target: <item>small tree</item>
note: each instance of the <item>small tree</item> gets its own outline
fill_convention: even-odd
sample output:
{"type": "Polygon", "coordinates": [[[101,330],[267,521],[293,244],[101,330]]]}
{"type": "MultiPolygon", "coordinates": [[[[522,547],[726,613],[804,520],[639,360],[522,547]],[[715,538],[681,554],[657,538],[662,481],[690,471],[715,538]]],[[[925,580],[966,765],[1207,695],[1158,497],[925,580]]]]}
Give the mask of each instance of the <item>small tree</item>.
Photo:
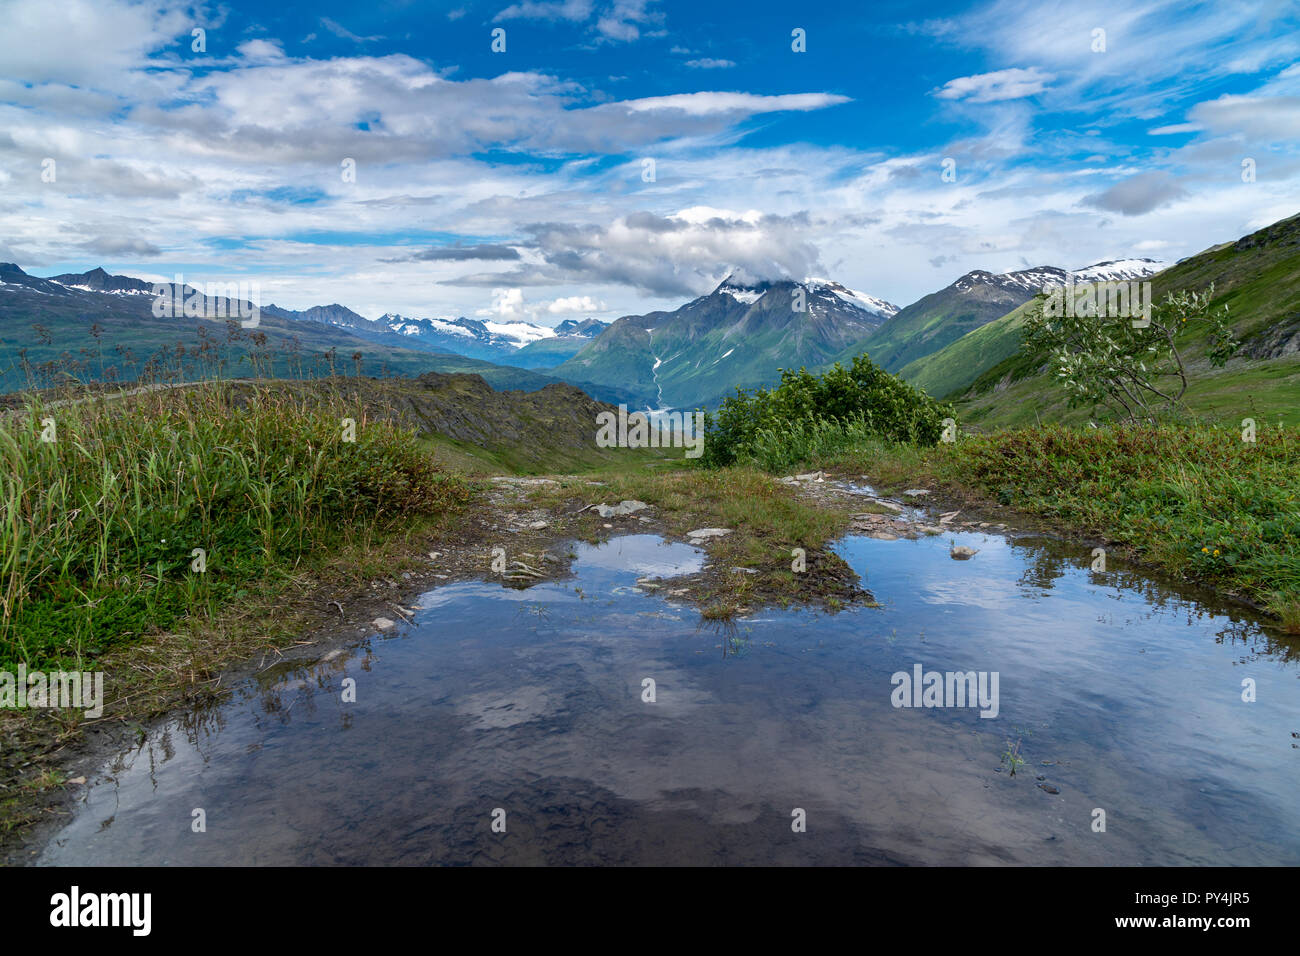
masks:
{"type": "Polygon", "coordinates": [[[1110,404],[1118,408],[1129,421],[1153,421],[1159,411],[1179,406],[1188,386],[1188,367],[1182,351],[1188,343],[1184,333],[1198,329],[1206,331],[1210,345],[1206,356],[1214,367],[1222,367],[1241,345],[1229,325],[1226,305],[1212,311],[1213,284],[1203,292],[1183,291],[1168,294],[1151,309],[1149,324],[1130,315],[1075,314],[1075,309],[1045,309],[1048,295],[1039,295],[1040,303],[1026,318],[1022,347],[1031,355],[1047,355],[1059,381],[1070,395],[1070,406],[1110,404]]]}

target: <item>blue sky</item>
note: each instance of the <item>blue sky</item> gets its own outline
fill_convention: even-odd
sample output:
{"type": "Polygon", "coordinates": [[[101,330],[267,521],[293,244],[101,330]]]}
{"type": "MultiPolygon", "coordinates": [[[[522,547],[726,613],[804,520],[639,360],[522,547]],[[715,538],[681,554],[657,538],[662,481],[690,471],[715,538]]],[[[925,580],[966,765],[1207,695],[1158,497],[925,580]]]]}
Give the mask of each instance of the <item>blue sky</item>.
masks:
{"type": "Polygon", "coordinates": [[[300,308],[338,301],[366,315],[471,316],[544,322],[672,308],[736,270],[760,277],[820,275],[903,306],[974,268],[1002,271],[1047,263],[1073,269],[1104,259],[1140,256],[1172,261],[1300,211],[1300,4],[1287,0],[923,3],[681,3],[662,0],[525,0],[521,2],[410,2],[174,5],[160,0],[4,0],[0,61],[0,258],[40,274],[96,267],[152,279],[183,272],[188,281],[258,280],[264,303],[300,308]],[[491,49],[495,30],[504,30],[504,52],[491,49]]]}

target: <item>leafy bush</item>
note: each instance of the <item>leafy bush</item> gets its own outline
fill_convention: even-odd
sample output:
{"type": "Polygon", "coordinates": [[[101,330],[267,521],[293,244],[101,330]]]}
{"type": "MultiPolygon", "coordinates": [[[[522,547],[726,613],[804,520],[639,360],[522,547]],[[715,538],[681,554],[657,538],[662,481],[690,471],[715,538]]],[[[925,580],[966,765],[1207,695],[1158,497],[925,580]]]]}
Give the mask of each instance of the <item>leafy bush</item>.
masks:
{"type": "Polygon", "coordinates": [[[855,357],[849,370],[838,364],[819,377],[805,370],[781,370],[781,383],[773,389],[760,388],[750,392],[741,389],[722,403],[716,415],[706,416],[706,438],[701,463],[712,468],[750,460],[772,470],[814,456],[817,451],[839,450],[848,441],[872,437],[930,446],[940,439],[943,419],[953,414],[950,406],[941,405],[916,388],[876,366],[865,354],[855,357]]]}
{"type": "Polygon", "coordinates": [[[1084,286],[1085,309],[1063,309],[1061,293],[1040,296],[1040,304],[1026,316],[1022,348],[1025,355],[1048,356],[1057,380],[1066,390],[1072,407],[1111,404],[1130,422],[1155,422],[1159,414],[1177,410],[1189,385],[1190,370],[1182,351],[1199,334],[1210,344],[1206,355],[1211,365],[1220,369],[1241,346],[1230,327],[1227,306],[1211,309],[1214,285],[1202,292],[1184,291],[1169,294],[1152,309],[1145,323],[1132,317],[1136,309],[1111,309],[1098,306],[1096,286],[1084,286]]]}

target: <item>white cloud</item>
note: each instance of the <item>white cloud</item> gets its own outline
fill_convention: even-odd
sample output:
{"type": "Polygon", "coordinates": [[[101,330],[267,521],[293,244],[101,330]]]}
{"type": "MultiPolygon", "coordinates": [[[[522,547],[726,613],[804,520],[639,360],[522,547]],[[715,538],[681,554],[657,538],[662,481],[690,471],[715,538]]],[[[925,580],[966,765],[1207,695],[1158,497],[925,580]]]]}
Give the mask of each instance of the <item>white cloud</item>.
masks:
{"type": "Polygon", "coordinates": [[[610,105],[636,113],[655,111],[676,111],[695,116],[723,114],[754,114],[783,111],[810,111],[850,102],[850,98],[837,94],[819,93],[764,95],[734,92],[694,92],[623,101],[610,105]]]}
{"type": "Polygon", "coordinates": [[[960,100],[977,103],[984,103],[1023,98],[1041,93],[1055,77],[1035,69],[1010,68],[993,72],[957,78],[947,82],[935,95],[941,99],[960,100]]]}

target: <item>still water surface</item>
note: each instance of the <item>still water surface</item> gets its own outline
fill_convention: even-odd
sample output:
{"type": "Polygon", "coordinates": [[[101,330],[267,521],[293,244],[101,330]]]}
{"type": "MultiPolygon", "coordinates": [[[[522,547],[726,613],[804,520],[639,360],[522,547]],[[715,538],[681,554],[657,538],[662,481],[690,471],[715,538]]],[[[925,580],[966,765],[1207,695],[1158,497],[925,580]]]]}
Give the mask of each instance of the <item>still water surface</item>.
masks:
{"type": "Polygon", "coordinates": [[[701,626],[697,612],[636,586],[636,578],[697,570],[702,552],[643,534],[576,548],[573,578],[517,591],[484,581],[443,586],[422,596],[414,623],[329,661],[261,675],[219,706],[165,721],[93,779],[71,822],[43,849],[41,864],[1103,864],[1296,864],[1300,857],[1300,650],[1236,611],[1227,612],[1133,572],[1091,573],[1089,552],[1044,539],[959,534],[913,541],[849,537],[837,546],[884,607],[829,614],[802,609],[763,612],[730,628],[701,626]],[[891,674],[923,670],[998,672],[998,716],[987,720],[974,708],[895,708],[891,674]],[[981,549],[969,562],[949,558],[949,541],[981,549]],[[1014,777],[1003,754],[1017,746],[1023,761],[1014,777]],[[344,678],[356,681],[356,703],[341,701],[344,678]],[[1244,678],[1255,681],[1255,702],[1242,701],[1244,678]],[[805,812],[806,833],[792,830],[795,809],[805,812]],[[206,832],[192,832],[193,811],[206,816],[206,832]],[[492,832],[496,810],[505,810],[505,833],[492,832]],[[655,681],[655,702],[643,701],[644,679],[655,681]]]}

